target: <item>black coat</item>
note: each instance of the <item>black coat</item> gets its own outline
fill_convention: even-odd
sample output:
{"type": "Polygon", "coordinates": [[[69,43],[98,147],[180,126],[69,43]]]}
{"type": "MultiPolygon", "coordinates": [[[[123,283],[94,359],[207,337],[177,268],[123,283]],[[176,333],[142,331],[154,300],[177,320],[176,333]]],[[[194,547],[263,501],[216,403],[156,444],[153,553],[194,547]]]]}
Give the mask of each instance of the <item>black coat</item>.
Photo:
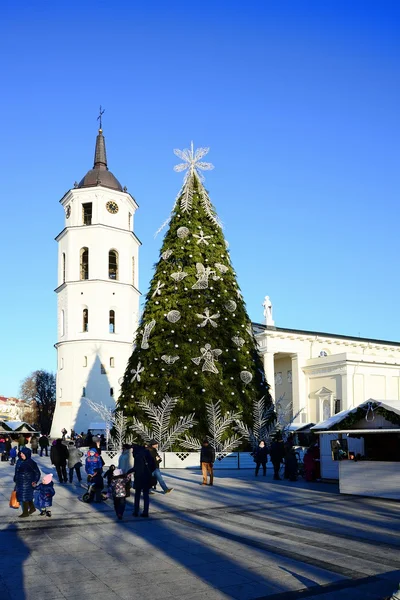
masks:
{"type": "Polygon", "coordinates": [[[21,449],[26,457],[25,460],[19,458],[16,464],[14,479],[18,502],[28,502],[33,500],[34,488],[31,483],[37,483],[40,479],[40,471],[35,461],[31,459],[31,451],[27,448],[23,448],[21,449]]]}
{"type": "Polygon", "coordinates": [[[61,441],[57,441],[55,445],[51,447],[50,454],[50,458],[53,465],[58,466],[66,466],[69,454],[66,446],[61,441]]]}
{"type": "Polygon", "coordinates": [[[271,462],[278,462],[280,463],[283,459],[285,455],[285,450],[283,441],[274,441],[271,445],[270,450],[271,462]]]}
{"type": "Polygon", "coordinates": [[[135,488],[140,489],[150,489],[152,486],[152,474],[156,467],[155,461],[148,450],[140,446],[134,446],[134,478],[135,488]]]}
{"type": "Polygon", "coordinates": [[[268,451],[267,447],[261,447],[259,446],[256,451],[254,457],[256,462],[261,463],[266,463],[267,461],[268,455],[268,451]]]}
{"type": "Polygon", "coordinates": [[[45,448],[49,446],[49,441],[47,437],[45,436],[41,436],[39,439],[39,445],[41,448],[45,448]]]}
{"type": "Polygon", "coordinates": [[[213,448],[208,444],[207,446],[203,445],[201,449],[200,458],[200,462],[209,463],[213,464],[215,461],[215,452],[213,448]]]}

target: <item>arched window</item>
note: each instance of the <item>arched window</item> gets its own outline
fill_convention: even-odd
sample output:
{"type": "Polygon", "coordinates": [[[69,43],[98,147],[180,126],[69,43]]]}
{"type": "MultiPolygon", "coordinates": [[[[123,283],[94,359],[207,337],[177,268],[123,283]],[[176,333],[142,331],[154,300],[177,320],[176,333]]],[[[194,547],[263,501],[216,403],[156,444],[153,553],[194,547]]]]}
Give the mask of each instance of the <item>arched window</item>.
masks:
{"type": "Polygon", "coordinates": [[[89,279],[89,250],[86,246],[80,250],[80,278],[81,280],[85,280],[89,279]]]}
{"type": "Polygon", "coordinates": [[[64,252],[62,255],[62,283],[65,283],[66,279],[66,255],[64,252]]]}
{"type": "Polygon", "coordinates": [[[132,285],[135,285],[135,257],[132,257],[132,285]]]}
{"type": "Polygon", "coordinates": [[[113,397],[114,395],[114,388],[112,387],[110,387],[110,396],[113,397]]]}
{"type": "Polygon", "coordinates": [[[65,332],[65,317],[64,310],[61,310],[60,317],[60,330],[61,336],[64,336],[65,332]]]}
{"type": "Polygon", "coordinates": [[[89,331],[88,320],[88,308],[84,308],[83,311],[82,315],[83,327],[83,332],[87,332],[89,331]]]}
{"type": "Polygon", "coordinates": [[[114,357],[110,357],[110,367],[113,368],[114,368],[115,364],[115,362],[114,357]]]}
{"type": "Polygon", "coordinates": [[[86,395],[86,387],[83,387],[82,390],[82,397],[85,397],[86,395]]]}
{"type": "Polygon", "coordinates": [[[115,333],[115,312],[114,310],[110,310],[109,313],[109,333],[115,333]]]}
{"type": "Polygon", "coordinates": [[[109,278],[114,280],[118,280],[118,252],[115,250],[110,250],[109,253],[109,278]]]}

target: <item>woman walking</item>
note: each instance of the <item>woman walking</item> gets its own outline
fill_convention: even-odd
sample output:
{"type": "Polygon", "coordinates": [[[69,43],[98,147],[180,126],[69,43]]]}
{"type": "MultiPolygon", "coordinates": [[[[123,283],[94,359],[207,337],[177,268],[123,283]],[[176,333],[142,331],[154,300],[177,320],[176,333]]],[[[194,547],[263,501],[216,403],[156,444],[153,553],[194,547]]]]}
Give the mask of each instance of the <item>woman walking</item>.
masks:
{"type": "Polygon", "coordinates": [[[266,465],[268,457],[268,451],[264,441],[261,440],[257,449],[254,456],[254,459],[256,463],[255,476],[258,476],[259,471],[261,464],[263,468],[263,475],[266,476],[266,465]]]}
{"type": "Polygon", "coordinates": [[[18,460],[16,464],[14,479],[17,498],[22,507],[22,512],[19,516],[19,518],[26,518],[36,511],[33,502],[34,489],[37,483],[40,479],[40,471],[36,463],[31,457],[31,450],[26,447],[22,447],[18,455],[18,460]]]}

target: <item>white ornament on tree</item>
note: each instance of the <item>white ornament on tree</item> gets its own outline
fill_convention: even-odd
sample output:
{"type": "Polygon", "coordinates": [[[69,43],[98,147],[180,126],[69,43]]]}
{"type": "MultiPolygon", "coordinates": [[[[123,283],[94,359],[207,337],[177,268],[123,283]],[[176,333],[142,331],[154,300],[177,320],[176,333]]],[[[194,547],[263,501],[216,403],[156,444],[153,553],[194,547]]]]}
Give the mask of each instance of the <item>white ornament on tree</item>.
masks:
{"type": "Polygon", "coordinates": [[[183,227],[179,227],[177,231],[177,235],[180,239],[184,239],[185,238],[190,234],[190,230],[186,227],[181,226],[183,227]]]}
{"type": "Polygon", "coordinates": [[[231,338],[235,345],[236,345],[240,350],[245,343],[245,340],[241,337],[239,336],[234,336],[231,338]]]}
{"type": "Polygon", "coordinates": [[[205,344],[205,348],[200,348],[201,356],[191,359],[194,364],[199,365],[202,360],[203,362],[202,371],[207,371],[215,373],[219,373],[219,372],[215,364],[215,359],[222,354],[222,350],[218,349],[211,349],[211,344],[205,344]]]}
{"type": "Polygon", "coordinates": [[[197,244],[200,245],[200,244],[209,245],[208,239],[211,239],[212,236],[208,235],[209,236],[205,236],[203,230],[200,230],[199,235],[195,234],[193,234],[193,237],[197,238],[197,244]]]}
{"type": "Polygon", "coordinates": [[[172,310],[168,312],[167,316],[167,320],[172,323],[175,323],[179,321],[181,317],[181,313],[179,311],[175,310],[172,310]]]}
{"type": "Polygon", "coordinates": [[[215,263],[214,267],[215,266],[222,274],[228,273],[227,272],[229,269],[230,268],[220,263],[215,263]]]}
{"type": "Polygon", "coordinates": [[[171,365],[175,363],[180,357],[178,356],[162,355],[161,358],[167,365],[171,365]]]}
{"type": "Polygon", "coordinates": [[[233,313],[236,310],[237,306],[236,302],[233,300],[228,300],[225,305],[225,307],[228,311],[233,313]]]}
{"type": "Polygon", "coordinates": [[[252,380],[253,376],[251,372],[244,370],[240,372],[240,378],[245,384],[245,385],[249,384],[252,380]]]}
{"type": "Polygon", "coordinates": [[[141,362],[139,361],[137,366],[136,369],[133,369],[130,371],[133,376],[131,379],[131,383],[137,380],[139,383],[141,380],[141,374],[144,370],[144,367],[141,367],[141,362]]]}
{"type": "Polygon", "coordinates": [[[188,276],[188,273],[187,273],[183,271],[179,271],[171,274],[171,276],[176,282],[180,282],[181,281],[186,277],[188,276]]]}
{"type": "Polygon", "coordinates": [[[157,295],[161,296],[161,290],[164,286],[165,288],[165,283],[161,283],[161,281],[158,281],[155,289],[152,295],[152,299],[153,298],[157,295]]]}
{"type": "Polygon", "coordinates": [[[162,259],[166,261],[173,253],[173,250],[169,249],[168,249],[161,254],[162,259]]]}
{"type": "Polygon", "coordinates": [[[149,339],[150,334],[156,323],[156,322],[157,321],[153,320],[146,324],[142,333],[143,338],[142,336],[141,348],[144,349],[148,349],[149,347],[148,341],[149,339]]]}
{"type": "Polygon", "coordinates": [[[220,313],[216,313],[210,316],[210,312],[208,308],[206,308],[204,312],[204,315],[198,313],[196,314],[197,318],[201,319],[204,321],[198,325],[200,326],[198,327],[204,327],[208,324],[215,328],[219,325],[214,321],[220,317],[220,313]]]}
{"type": "Polygon", "coordinates": [[[216,281],[220,278],[215,275],[215,270],[211,269],[211,267],[206,267],[201,263],[196,263],[197,277],[197,281],[192,287],[192,289],[207,289],[209,284],[209,277],[216,281]]]}

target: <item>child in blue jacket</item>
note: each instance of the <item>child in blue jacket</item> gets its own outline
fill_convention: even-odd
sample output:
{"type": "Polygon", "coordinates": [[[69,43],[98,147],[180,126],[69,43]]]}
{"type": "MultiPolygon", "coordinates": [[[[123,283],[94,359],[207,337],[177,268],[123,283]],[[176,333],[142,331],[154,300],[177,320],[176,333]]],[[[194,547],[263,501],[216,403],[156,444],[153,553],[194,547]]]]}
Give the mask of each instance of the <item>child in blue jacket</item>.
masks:
{"type": "Polygon", "coordinates": [[[10,464],[11,466],[15,465],[16,460],[17,456],[17,446],[13,446],[10,451],[9,454],[10,459],[10,464]]]}
{"type": "Polygon", "coordinates": [[[43,478],[41,483],[36,486],[35,503],[38,509],[41,511],[39,516],[44,516],[51,517],[52,498],[55,494],[54,485],[52,480],[53,476],[52,474],[46,474],[43,478]]]}
{"type": "Polygon", "coordinates": [[[91,448],[88,453],[85,463],[85,470],[88,476],[88,482],[90,481],[90,477],[94,475],[96,470],[99,470],[101,474],[104,462],[99,454],[95,448],[91,448]]]}

